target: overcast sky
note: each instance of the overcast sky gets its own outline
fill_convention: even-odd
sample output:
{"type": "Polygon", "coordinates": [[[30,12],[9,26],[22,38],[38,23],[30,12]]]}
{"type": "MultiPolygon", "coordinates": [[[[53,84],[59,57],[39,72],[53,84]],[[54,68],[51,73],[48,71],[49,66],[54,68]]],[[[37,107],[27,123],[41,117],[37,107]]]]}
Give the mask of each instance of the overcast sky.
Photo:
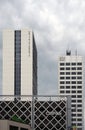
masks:
{"type": "Polygon", "coordinates": [[[20,29],[21,28],[29,28],[33,30],[35,35],[35,37],[38,53],[38,86],[39,94],[57,94],[57,62],[58,56],[63,55],[64,55],[67,48],[72,49],[73,54],[74,54],[76,49],[77,49],[79,55],[85,55],[85,0],[0,0],[0,86],[1,88],[2,76],[2,30],[6,28],[20,29]]]}

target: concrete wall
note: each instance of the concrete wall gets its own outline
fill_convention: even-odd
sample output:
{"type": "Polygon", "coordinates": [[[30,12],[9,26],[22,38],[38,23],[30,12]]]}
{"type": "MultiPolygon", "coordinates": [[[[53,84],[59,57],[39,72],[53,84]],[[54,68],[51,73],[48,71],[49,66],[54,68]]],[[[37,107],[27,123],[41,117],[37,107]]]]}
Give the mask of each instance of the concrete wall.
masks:
{"type": "Polygon", "coordinates": [[[0,120],[0,130],[11,130],[9,129],[11,124],[11,126],[14,126],[18,127],[18,130],[20,130],[20,128],[26,128],[27,130],[31,130],[31,127],[30,126],[25,124],[12,121],[6,120],[0,120]]]}

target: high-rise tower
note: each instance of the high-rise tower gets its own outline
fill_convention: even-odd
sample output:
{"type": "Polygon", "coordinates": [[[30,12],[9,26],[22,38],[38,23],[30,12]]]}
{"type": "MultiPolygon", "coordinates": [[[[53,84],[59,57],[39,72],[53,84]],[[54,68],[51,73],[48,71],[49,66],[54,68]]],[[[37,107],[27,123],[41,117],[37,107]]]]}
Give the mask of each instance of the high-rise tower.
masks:
{"type": "Polygon", "coordinates": [[[59,94],[62,95],[70,95],[71,97],[71,106],[72,126],[73,127],[77,130],[82,130],[83,128],[84,123],[83,122],[83,113],[84,115],[83,110],[83,75],[84,77],[83,70],[84,72],[83,67],[83,58],[81,56],[75,55],[72,56],[71,53],[71,51],[67,50],[66,52],[66,56],[63,56],[59,57],[58,66],[58,76],[59,80],[57,81],[59,81],[58,86],[59,84],[59,94]]]}
{"type": "Polygon", "coordinates": [[[37,95],[37,51],[35,42],[34,35],[32,31],[27,29],[24,29],[20,30],[4,30],[3,33],[3,79],[2,94],[5,95],[37,95]]]}

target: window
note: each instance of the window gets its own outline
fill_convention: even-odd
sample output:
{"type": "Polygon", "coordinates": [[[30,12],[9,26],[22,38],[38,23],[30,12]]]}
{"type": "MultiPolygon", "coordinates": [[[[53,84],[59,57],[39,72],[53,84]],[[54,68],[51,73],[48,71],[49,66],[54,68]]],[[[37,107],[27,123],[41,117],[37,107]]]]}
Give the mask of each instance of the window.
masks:
{"type": "Polygon", "coordinates": [[[81,86],[77,86],[77,88],[81,89],[83,87],[81,86]]]}
{"type": "Polygon", "coordinates": [[[20,130],[29,130],[25,128],[24,128],[20,128],[20,130]]]}
{"type": "Polygon", "coordinates": [[[82,121],[82,118],[78,118],[77,121],[82,121]]]}
{"type": "Polygon", "coordinates": [[[82,109],[79,109],[76,111],[81,112],[82,112],[82,109]]]}
{"type": "Polygon", "coordinates": [[[60,75],[64,75],[64,72],[60,72],[60,75]]]}
{"type": "Polygon", "coordinates": [[[76,91],[72,91],[72,93],[76,93],[76,91]]]}
{"type": "Polygon", "coordinates": [[[73,109],[70,111],[75,112],[76,112],[76,109],[73,109]]]}
{"type": "Polygon", "coordinates": [[[60,79],[64,79],[64,77],[60,77],[60,79]]]}
{"type": "Polygon", "coordinates": [[[77,79],[82,79],[82,77],[77,77],[77,79]]]}
{"type": "Polygon", "coordinates": [[[64,67],[61,67],[60,70],[64,70],[64,67]]]}
{"type": "Polygon", "coordinates": [[[82,105],[80,104],[78,104],[77,107],[82,107],[82,105]]]}
{"type": "Polygon", "coordinates": [[[82,84],[82,81],[77,81],[77,84],[82,84]]]}
{"type": "Polygon", "coordinates": [[[72,84],[76,84],[76,81],[72,81],[72,84]]]}
{"type": "Polygon", "coordinates": [[[76,101],[81,103],[82,101],[83,100],[78,100],[76,101]]]}
{"type": "Polygon", "coordinates": [[[69,64],[71,63],[66,63],[67,66],[71,65],[69,64]]]}
{"type": "Polygon", "coordinates": [[[81,72],[77,72],[78,75],[81,75],[83,73],[81,72]]]}
{"type": "Polygon", "coordinates": [[[76,105],[74,104],[72,104],[72,107],[76,108],[76,105]]]}
{"type": "Polygon", "coordinates": [[[66,70],[70,70],[70,67],[66,67],[66,70]]]}
{"type": "Polygon", "coordinates": [[[69,89],[68,91],[67,89],[66,93],[70,93],[69,89]]]}
{"type": "Polygon", "coordinates": [[[77,86],[72,86],[73,89],[77,88],[75,87],[77,86]]]}
{"type": "Polygon", "coordinates": [[[79,123],[76,125],[81,126],[82,126],[82,123],[79,123]]]}
{"type": "Polygon", "coordinates": [[[72,67],[72,70],[76,70],[76,68],[74,67],[72,67]]]}
{"type": "Polygon", "coordinates": [[[66,86],[66,89],[69,89],[70,87],[71,86],[66,86]]]}
{"type": "Polygon", "coordinates": [[[72,72],[72,75],[76,75],[76,72],[72,72]]]}
{"type": "Polygon", "coordinates": [[[9,128],[11,130],[18,130],[18,127],[10,125],[9,128]]]}
{"type": "Polygon", "coordinates": [[[70,75],[70,72],[66,72],[66,75],[70,75]]]}
{"type": "Polygon", "coordinates": [[[81,117],[82,115],[83,114],[78,114],[76,115],[81,117]]]}
{"type": "Polygon", "coordinates": [[[60,90],[60,93],[64,93],[63,89],[61,92],[60,90]]]}
{"type": "Polygon", "coordinates": [[[76,77],[72,77],[72,79],[76,79],[76,77]]]}
{"type": "Polygon", "coordinates": [[[76,64],[77,63],[73,63],[71,64],[75,66],[76,64]]]}
{"type": "Polygon", "coordinates": [[[76,114],[72,114],[72,116],[76,116],[76,114]]]}
{"type": "Polygon", "coordinates": [[[82,67],[78,67],[77,70],[82,70],[82,67]]]}
{"type": "Polygon", "coordinates": [[[80,90],[78,90],[77,93],[82,93],[82,91],[80,90]]]}
{"type": "Polygon", "coordinates": [[[82,65],[82,62],[78,62],[77,65],[82,65]]]}
{"type": "Polygon", "coordinates": [[[72,121],[76,121],[76,118],[72,118],[72,121]]]}
{"type": "Polygon", "coordinates": [[[61,89],[64,89],[64,86],[60,86],[61,89]]]}
{"type": "Polygon", "coordinates": [[[66,84],[70,84],[70,81],[66,81],[66,84]]]}
{"type": "Polygon", "coordinates": [[[82,95],[77,95],[77,98],[82,98],[82,95]]]}
{"type": "Polygon", "coordinates": [[[60,81],[60,84],[64,84],[64,81],[60,81]]]}
{"type": "Polygon", "coordinates": [[[77,102],[75,101],[77,100],[72,100],[73,103],[77,102]]]}
{"type": "Polygon", "coordinates": [[[66,79],[70,79],[70,77],[66,77],[66,79]]]}
{"type": "Polygon", "coordinates": [[[70,97],[75,98],[76,98],[76,95],[73,95],[70,97]]]}
{"type": "Polygon", "coordinates": [[[60,66],[64,66],[64,63],[60,63],[60,66]]]}

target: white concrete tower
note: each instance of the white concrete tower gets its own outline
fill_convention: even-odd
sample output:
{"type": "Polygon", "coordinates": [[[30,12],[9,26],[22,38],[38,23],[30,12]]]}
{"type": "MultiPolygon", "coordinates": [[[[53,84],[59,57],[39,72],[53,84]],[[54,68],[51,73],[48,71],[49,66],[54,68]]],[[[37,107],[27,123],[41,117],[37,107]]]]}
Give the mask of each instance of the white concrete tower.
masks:
{"type": "Polygon", "coordinates": [[[75,55],[71,55],[71,51],[67,50],[66,52],[66,56],[60,56],[58,62],[58,78],[59,94],[62,95],[70,95],[71,97],[71,109],[72,123],[72,127],[76,128],[76,130],[83,130],[83,124],[84,126],[83,119],[83,114],[84,116],[83,109],[83,75],[84,77],[83,70],[84,72],[83,67],[83,58],[81,56],[75,55]]]}
{"type": "Polygon", "coordinates": [[[5,95],[37,95],[37,51],[35,42],[34,35],[32,31],[27,29],[15,30],[9,30],[11,29],[7,30],[9,29],[3,31],[3,79],[2,94],[5,95]]]}

